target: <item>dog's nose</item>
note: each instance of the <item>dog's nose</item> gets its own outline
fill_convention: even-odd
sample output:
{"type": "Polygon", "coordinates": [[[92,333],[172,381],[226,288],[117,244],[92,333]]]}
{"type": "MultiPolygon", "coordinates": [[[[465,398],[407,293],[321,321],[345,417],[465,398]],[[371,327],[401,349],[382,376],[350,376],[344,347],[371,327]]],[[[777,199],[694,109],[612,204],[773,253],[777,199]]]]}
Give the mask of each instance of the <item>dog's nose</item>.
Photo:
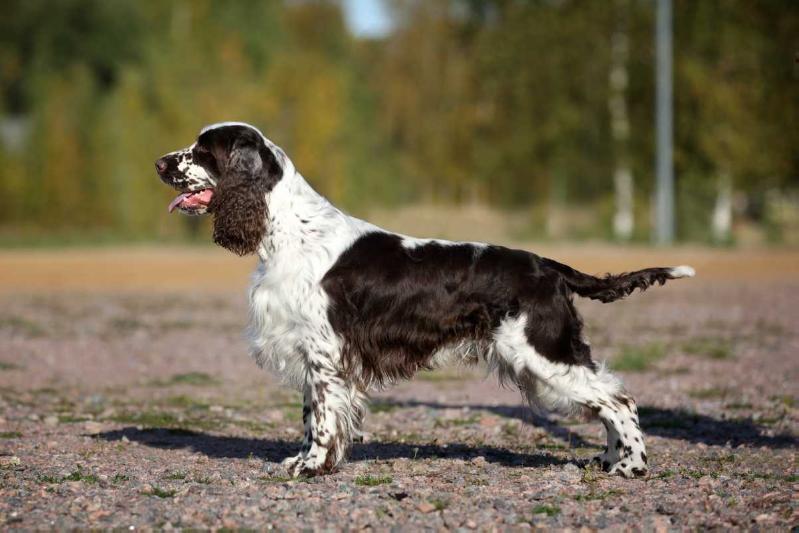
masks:
{"type": "Polygon", "coordinates": [[[168,165],[166,160],[162,158],[156,161],[155,164],[156,169],[159,174],[163,174],[166,170],[168,165]]]}

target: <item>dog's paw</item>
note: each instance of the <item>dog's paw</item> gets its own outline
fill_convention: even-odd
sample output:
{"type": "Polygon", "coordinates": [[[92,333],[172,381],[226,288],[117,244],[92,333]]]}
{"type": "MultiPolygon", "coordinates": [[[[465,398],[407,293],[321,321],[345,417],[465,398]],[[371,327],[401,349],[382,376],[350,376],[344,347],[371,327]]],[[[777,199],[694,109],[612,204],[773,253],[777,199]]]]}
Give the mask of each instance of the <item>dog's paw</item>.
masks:
{"type": "Polygon", "coordinates": [[[594,458],[591,462],[600,466],[602,470],[611,475],[619,475],[626,478],[640,477],[645,476],[648,471],[648,466],[642,461],[634,461],[629,457],[622,459],[614,457],[606,452],[594,458]]]}
{"type": "Polygon", "coordinates": [[[281,464],[285,468],[287,472],[290,477],[298,477],[300,474],[299,470],[305,456],[301,453],[296,456],[290,457],[283,460],[281,464]]]}
{"type": "Polygon", "coordinates": [[[334,469],[329,467],[324,460],[311,456],[304,456],[301,454],[297,456],[289,458],[283,461],[283,465],[286,469],[289,476],[294,478],[301,477],[313,477],[332,473],[334,469]]]}

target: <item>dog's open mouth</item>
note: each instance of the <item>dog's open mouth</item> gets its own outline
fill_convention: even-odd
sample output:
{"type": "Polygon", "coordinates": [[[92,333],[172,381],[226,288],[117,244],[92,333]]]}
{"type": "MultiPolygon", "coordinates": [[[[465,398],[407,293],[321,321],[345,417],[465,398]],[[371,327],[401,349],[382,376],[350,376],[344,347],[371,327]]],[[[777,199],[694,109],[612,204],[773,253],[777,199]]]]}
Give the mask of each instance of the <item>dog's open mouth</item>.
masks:
{"type": "Polygon", "coordinates": [[[171,213],[176,207],[187,212],[192,212],[197,211],[208,206],[214,193],[214,189],[209,188],[196,191],[180,193],[169,205],[167,210],[171,213]]]}

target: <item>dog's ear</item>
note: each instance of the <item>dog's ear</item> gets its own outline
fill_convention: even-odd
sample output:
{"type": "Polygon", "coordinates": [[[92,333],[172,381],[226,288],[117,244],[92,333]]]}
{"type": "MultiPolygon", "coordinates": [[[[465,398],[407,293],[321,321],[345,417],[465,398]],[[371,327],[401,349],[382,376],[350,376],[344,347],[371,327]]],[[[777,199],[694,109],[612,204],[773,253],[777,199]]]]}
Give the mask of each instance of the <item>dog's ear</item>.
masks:
{"type": "Polygon", "coordinates": [[[224,161],[223,170],[209,205],[209,211],[214,215],[213,230],[213,238],[215,243],[239,255],[255,253],[266,232],[267,208],[266,195],[280,178],[280,169],[271,150],[258,141],[245,136],[239,136],[234,142],[224,161]]]}

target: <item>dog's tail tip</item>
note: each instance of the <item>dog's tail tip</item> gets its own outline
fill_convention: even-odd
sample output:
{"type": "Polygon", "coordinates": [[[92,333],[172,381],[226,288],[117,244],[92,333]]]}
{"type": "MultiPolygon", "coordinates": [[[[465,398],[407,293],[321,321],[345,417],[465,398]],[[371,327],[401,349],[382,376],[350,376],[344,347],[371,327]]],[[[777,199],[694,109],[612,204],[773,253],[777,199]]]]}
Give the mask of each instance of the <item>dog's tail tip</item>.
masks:
{"type": "Polygon", "coordinates": [[[690,278],[696,276],[696,272],[694,268],[690,266],[686,265],[683,265],[671,268],[670,273],[670,277],[673,279],[686,278],[690,278]]]}

